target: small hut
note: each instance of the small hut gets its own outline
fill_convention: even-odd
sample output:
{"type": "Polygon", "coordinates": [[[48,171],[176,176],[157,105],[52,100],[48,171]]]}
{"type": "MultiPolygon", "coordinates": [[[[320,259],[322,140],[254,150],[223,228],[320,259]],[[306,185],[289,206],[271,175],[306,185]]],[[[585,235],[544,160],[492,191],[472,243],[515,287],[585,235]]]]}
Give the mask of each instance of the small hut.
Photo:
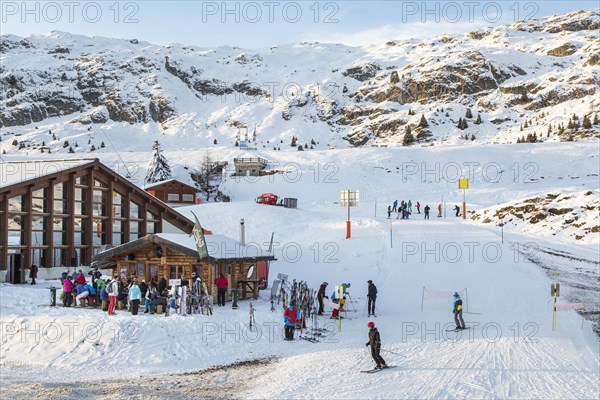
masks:
{"type": "Polygon", "coordinates": [[[122,276],[135,276],[148,282],[152,280],[157,281],[163,277],[167,280],[173,279],[190,278],[193,273],[207,283],[209,294],[216,298],[217,291],[214,282],[221,272],[227,279],[229,283],[226,299],[231,301],[231,288],[241,289],[241,299],[251,296],[257,298],[260,281],[264,278],[268,281],[268,276],[263,276],[269,268],[269,263],[277,259],[254,244],[241,245],[239,241],[220,235],[205,235],[208,255],[205,259],[199,259],[195,241],[193,237],[183,234],[158,233],[160,234],[151,234],[97,254],[92,265],[101,268],[112,268],[122,276]]]}

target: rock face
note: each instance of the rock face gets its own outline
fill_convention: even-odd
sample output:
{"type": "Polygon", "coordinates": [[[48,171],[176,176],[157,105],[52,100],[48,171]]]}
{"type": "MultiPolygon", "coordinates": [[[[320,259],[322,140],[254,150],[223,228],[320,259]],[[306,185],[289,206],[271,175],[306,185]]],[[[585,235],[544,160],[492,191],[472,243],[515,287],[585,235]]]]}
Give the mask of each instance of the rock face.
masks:
{"type": "MultiPolygon", "coordinates": [[[[527,119],[534,119],[559,109],[561,114],[568,115],[592,108],[600,81],[600,51],[596,31],[600,26],[600,14],[595,10],[541,19],[518,22],[509,27],[480,29],[463,35],[444,35],[431,40],[388,41],[379,45],[363,48],[331,44],[303,43],[257,51],[242,51],[236,48],[195,49],[178,45],[156,46],[135,39],[121,40],[85,37],[56,32],[49,35],[24,39],[9,34],[0,37],[3,62],[0,68],[0,127],[24,127],[57,117],[64,123],[88,125],[116,122],[134,125],[156,124],[159,130],[179,132],[191,126],[201,129],[216,129],[225,135],[231,121],[259,125],[275,138],[284,130],[300,136],[315,131],[330,132],[331,138],[340,138],[355,146],[371,143],[402,143],[405,126],[417,127],[419,115],[424,114],[431,123],[428,129],[413,130],[416,144],[474,134],[455,127],[467,108],[483,115],[477,128],[478,140],[510,142],[510,135],[527,119]]],[[[474,118],[467,120],[468,126],[475,127],[474,118]]]]}

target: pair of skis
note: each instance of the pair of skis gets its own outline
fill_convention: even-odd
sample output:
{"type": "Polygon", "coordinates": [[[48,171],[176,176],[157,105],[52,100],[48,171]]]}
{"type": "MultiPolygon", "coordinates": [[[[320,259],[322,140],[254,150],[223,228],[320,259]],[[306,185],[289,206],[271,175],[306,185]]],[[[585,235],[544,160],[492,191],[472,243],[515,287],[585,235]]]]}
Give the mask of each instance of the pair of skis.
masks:
{"type": "Polygon", "coordinates": [[[394,368],[397,366],[393,365],[386,365],[385,367],[379,368],[375,368],[367,370],[362,370],[359,372],[364,373],[375,373],[388,369],[394,368]]]}

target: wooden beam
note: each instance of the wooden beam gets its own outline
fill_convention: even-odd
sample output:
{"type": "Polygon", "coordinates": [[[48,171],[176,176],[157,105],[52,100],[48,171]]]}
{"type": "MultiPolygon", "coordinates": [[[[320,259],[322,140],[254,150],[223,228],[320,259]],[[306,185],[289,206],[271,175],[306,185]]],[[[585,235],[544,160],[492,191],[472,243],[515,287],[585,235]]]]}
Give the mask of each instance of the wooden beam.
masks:
{"type": "Polygon", "coordinates": [[[31,241],[33,220],[32,215],[32,191],[31,187],[28,187],[28,193],[24,195],[23,200],[27,213],[25,217],[20,220],[26,225],[21,227],[24,228],[24,239],[22,245],[25,246],[25,252],[21,266],[22,271],[26,266],[27,268],[31,265],[32,259],[32,243],[31,241]]]}
{"type": "Polygon", "coordinates": [[[113,204],[113,180],[109,178],[108,187],[108,191],[106,205],[106,211],[108,218],[106,221],[105,234],[106,239],[106,243],[112,246],[113,242],[113,223],[114,219],[113,204]]]}
{"type": "MultiPolygon", "coordinates": [[[[47,222],[46,225],[47,226],[45,234],[45,238],[44,242],[49,246],[45,251],[45,263],[44,267],[50,267],[54,266],[54,231],[53,233],[54,225],[54,191],[53,180],[50,180],[50,184],[48,188],[45,188],[47,192],[45,197],[47,200],[48,211],[48,215],[49,216],[45,217],[47,222]]],[[[38,266],[42,268],[42,265],[38,266]]]]}
{"type": "Polygon", "coordinates": [[[86,212],[88,217],[85,221],[86,228],[85,231],[86,243],[88,247],[84,250],[86,255],[85,260],[87,264],[90,264],[92,259],[93,253],[93,235],[95,230],[93,218],[93,196],[94,174],[94,168],[89,168],[87,173],[88,181],[88,190],[87,188],[88,195],[86,201],[86,212]]]}
{"type": "Polygon", "coordinates": [[[72,259],[76,256],[75,245],[74,228],[75,200],[75,173],[71,173],[69,176],[68,182],[65,189],[66,195],[67,209],[66,211],[68,215],[67,220],[67,245],[69,246],[67,251],[69,256],[67,262],[70,266],[72,263],[72,259]]]}
{"type": "Polygon", "coordinates": [[[2,196],[2,212],[0,215],[0,241],[3,245],[1,254],[0,255],[0,269],[7,270],[8,254],[8,199],[9,201],[8,193],[4,193],[2,196]]]}

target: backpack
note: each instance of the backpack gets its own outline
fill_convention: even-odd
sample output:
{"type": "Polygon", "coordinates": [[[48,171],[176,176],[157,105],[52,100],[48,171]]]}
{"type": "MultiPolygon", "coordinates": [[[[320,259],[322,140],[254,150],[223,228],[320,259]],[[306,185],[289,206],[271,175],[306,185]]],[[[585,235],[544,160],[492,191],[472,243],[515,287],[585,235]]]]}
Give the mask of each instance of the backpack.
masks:
{"type": "Polygon", "coordinates": [[[108,281],[107,284],[105,286],[105,290],[108,294],[113,293],[112,282],[111,280],[110,283],[108,281]]]}

